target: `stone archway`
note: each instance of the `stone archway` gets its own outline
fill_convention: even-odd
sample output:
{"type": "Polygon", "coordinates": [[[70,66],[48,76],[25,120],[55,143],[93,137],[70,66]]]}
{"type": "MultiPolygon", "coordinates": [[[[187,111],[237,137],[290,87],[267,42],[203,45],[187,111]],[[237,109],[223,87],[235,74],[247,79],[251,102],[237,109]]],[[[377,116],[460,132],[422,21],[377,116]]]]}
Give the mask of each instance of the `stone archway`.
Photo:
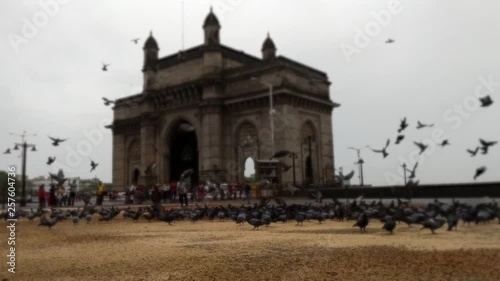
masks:
{"type": "Polygon", "coordinates": [[[139,141],[135,139],[129,144],[127,154],[127,185],[132,184],[133,184],[137,185],[139,180],[140,175],[140,171],[139,169],[141,161],[141,156],[140,143],[139,141]]]}
{"type": "Polygon", "coordinates": [[[243,182],[245,175],[244,176],[245,167],[245,163],[249,157],[254,161],[259,158],[258,132],[256,126],[248,121],[244,121],[238,128],[235,135],[236,140],[235,141],[236,145],[235,149],[236,161],[240,167],[239,172],[238,178],[237,178],[239,182],[243,182]]]}
{"type": "Polygon", "coordinates": [[[191,179],[193,184],[197,184],[199,177],[199,162],[198,139],[195,129],[190,122],[183,120],[178,120],[171,128],[168,134],[167,148],[169,152],[169,158],[165,160],[168,161],[169,175],[170,181],[174,180],[177,181],[184,170],[193,169],[194,171],[191,179]]]}
{"type": "Polygon", "coordinates": [[[318,174],[316,162],[318,161],[317,156],[317,137],[316,130],[314,126],[311,121],[307,121],[301,128],[302,146],[302,152],[303,174],[303,183],[307,185],[313,183],[319,179],[315,176],[318,174]]]}

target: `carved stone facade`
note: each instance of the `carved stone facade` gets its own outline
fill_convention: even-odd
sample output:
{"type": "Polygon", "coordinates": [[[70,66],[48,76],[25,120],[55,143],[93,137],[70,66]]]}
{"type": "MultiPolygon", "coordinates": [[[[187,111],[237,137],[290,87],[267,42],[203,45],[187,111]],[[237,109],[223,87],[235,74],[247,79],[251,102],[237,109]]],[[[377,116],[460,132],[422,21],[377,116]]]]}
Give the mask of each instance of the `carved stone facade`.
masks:
{"type": "MultiPolygon", "coordinates": [[[[195,181],[207,179],[215,175],[227,181],[242,181],[245,160],[249,157],[255,160],[271,158],[273,151],[270,115],[273,115],[274,135],[274,151],[288,150],[296,153],[295,172],[298,185],[310,179],[315,182],[331,181],[334,165],[332,121],[333,109],[339,105],[330,100],[329,89],[330,83],[326,74],[282,56],[275,56],[276,48],[268,34],[262,47],[263,59],[254,57],[220,44],[219,39],[220,24],[211,11],[204,23],[205,44],[162,58],[158,57],[159,47],[151,33],[144,46],[144,86],[143,93],[117,100],[114,109],[114,122],[109,126],[113,131],[113,187],[118,188],[126,187],[134,181],[144,179],[144,171],[149,167],[156,182],[168,182],[176,179],[185,168],[195,169],[195,181]],[[271,91],[274,112],[270,114],[270,95],[271,91]]],[[[282,182],[293,182],[293,168],[282,174],[282,182]]],[[[291,165],[292,158],[279,159],[287,165],[291,165]]]]}

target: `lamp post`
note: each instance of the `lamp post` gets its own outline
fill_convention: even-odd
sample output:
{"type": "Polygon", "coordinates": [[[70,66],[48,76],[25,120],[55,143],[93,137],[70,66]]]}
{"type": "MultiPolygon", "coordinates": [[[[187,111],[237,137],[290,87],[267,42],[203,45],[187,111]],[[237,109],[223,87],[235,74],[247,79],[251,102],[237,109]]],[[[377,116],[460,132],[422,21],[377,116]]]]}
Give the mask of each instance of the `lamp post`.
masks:
{"type": "Polygon", "coordinates": [[[359,173],[360,185],[361,186],[365,185],[364,184],[363,168],[364,160],[361,158],[360,153],[361,150],[368,147],[369,146],[367,146],[360,148],[348,147],[347,149],[355,150],[357,153],[358,161],[353,164],[358,164],[359,173]]]}
{"type": "Polygon", "coordinates": [[[251,77],[251,80],[256,81],[269,87],[269,101],[270,105],[269,114],[270,121],[271,137],[272,154],[273,156],[275,152],[274,139],[274,118],[273,99],[273,85],[270,83],[261,80],[255,77],[251,77]]]}
{"type": "MultiPolygon", "coordinates": [[[[26,172],[27,152],[27,148],[30,147],[32,148],[31,151],[36,152],[36,148],[34,144],[29,144],[25,141],[25,137],[28,136],[36,136],[36,134],[32,134],[30,135],[26,134],[26,131],[24,131],[23,134],[16,136],[21,136],[22,140],[21,143],[15,143],[14,151],[15,150],[19,150],[18,146],[22,146],[22,187],[20,204],[21,208],[26,206],[26,172]]],[[[10,133],[10,135],[16,135],[11,133],[10,133]]]]}
{"type": "Polygon", "coordinates": [[[297,153],[293,152],[290,152],[289,157],[292,158],[292,162],[293,176],[293,185],[296,186],[296,178],[295,163],[295,159],[299,158],[298,157],[297,153]]]}
{"type": "Polygon", "coordinates": [[[403,168],[404,176],[404,183],[406,186],[407,182],[407,178],[406,173],[407,169],[406,171],[407,166],[406,163],[403,163],[402,168],[403,168]]]}

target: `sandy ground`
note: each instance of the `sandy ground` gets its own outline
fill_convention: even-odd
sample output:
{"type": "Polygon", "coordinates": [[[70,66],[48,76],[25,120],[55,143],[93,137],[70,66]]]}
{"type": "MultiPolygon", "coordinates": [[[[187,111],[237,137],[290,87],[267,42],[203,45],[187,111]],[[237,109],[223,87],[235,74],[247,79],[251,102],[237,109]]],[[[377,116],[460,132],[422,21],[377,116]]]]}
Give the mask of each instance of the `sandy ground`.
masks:
{"type": "Polygon", "coordinates": [[[7,273],[6,256],[6,226],[1,228],[0,235],[5,241],[2,245],[0,277],[10,280],[341,280],[479,280],[500,280],[500,225],[495,222],[485,225],[459,227],[458,232],[441,229],[434,236],[428,231],[419,231],[417,226],[411,228],[399,224],[392,236],[382,230],[379,222],[371,220],[366,234],[352,227],[352,222],[306,222],[303,227],[296,226],[294,222],[273,224],[254,231],[250,225],[237,226],[234,222],[177,222],[172,227],[163,222],[142,220],[137,223],[123,219],[120,214],[117,219],[108,223],[95,220],[90,224],[83,222],[74,227],[70,221],[60,222],[52,229],[37,227],[38,220],[31,222],[23,220],[17,224],[17,259],[16,274],[7,273]]]}

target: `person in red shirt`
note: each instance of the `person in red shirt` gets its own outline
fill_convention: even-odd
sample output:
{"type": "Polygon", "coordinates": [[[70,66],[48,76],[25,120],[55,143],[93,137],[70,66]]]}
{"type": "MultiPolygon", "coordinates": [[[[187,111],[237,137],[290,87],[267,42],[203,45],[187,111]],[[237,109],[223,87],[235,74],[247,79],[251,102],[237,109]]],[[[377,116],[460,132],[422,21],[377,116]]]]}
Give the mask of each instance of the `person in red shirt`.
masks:
{"type": "Polygon", "coordinates": [[[44,189],[44,184],[43,184],[39,186],[38,192],[39,208],[41,209],[45,207],[46,198],[45,187],[44,189]]]}
{"type": "Polygon", "coordinates": [[[230,200],[231,200],[232,195],[234,191],[234,183],[229,183],[228,186],[228,194],[227,199],[230,200]]]}
{"type": "Polygon", "coordinates": [[[203,183],[200,183],[198,186],[198,195],[200,200],[204,200],[205,194],[205,187],[203,183]]]}
{"type": "Polygon", "coordinates": [[[170,203],[174,203],[176,199],[177,189],[177,183],[176,181],[172,181],[170,184],[170,192],[172,196],[171,199],[170,203]]]}

